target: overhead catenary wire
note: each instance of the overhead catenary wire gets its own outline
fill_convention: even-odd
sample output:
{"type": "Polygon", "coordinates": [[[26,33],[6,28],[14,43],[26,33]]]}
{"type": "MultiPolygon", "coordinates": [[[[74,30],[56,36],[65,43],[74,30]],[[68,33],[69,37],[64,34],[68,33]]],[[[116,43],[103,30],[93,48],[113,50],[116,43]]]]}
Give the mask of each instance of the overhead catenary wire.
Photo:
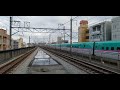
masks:
{"type": "MultiPolygon", "coordinates": [[[[109,20],[109,18],[111,19],[112,16],[91,16],[90,18],[89,16],[76,16],[72,18],[75,19],[79,20],[79,21],[83,19],[83,20],[85,19],[89,21],[89,26],[92,26],[93,25],[103,21],[102,21],[109,20]]],[[[37,33],[37,32],[40,32],[38,30],[27,30],[27,31],[25,31],[24,29],[19,32],[19,33],[25,33],[26,32],[29,31],[28,33],[33,33],[33,32],[37,33]]],[[[20,16],[16,16],[16,18],[18,18],[20,21],[24,22],[25,19],[23,19],[23,17],[20,17],[20,16]]],[[[74,23],[73,23],[73,28],[74,28],[73,31],[78,29],[78,26],[74,26],[74,23]],[[76,29],[75,28],[76,28],[76,29]]],[[[63,22],[64,26],[68,26],[67,24],[70,22],[70,20],[64,23],[63,22]]],[[[66,34],[70,34],[67,31],[65,31],[66,34]]],[[[4,25],[8,27],[9,25],[7,24],[7,25],[4,25]]],[[[29,18],[30,16],[29,17],[24,17],[24,18],[29,18]]],[[[7,20],[9,20],[9,19],[7,19],[8,17],[6,17],[7,20]]],[[[57,31],[53,32],[56,33],[57,31]]],[[[13,27],[13,30],[15,30],[13,27]]],[[[17,32],[18,30],[16,30],[17,32]]],[[[59,31],[62,32],[62,31],[59,31]]],[[[6,24],[6,23],[5,23],[6,24]]],[[[14,32],[14,31],[13,31],[14,32]]],[[[25,34],[26,35],[26,34],[25,34]]],[[[74,37],[73,38],[74,38],[74,37]]]]}

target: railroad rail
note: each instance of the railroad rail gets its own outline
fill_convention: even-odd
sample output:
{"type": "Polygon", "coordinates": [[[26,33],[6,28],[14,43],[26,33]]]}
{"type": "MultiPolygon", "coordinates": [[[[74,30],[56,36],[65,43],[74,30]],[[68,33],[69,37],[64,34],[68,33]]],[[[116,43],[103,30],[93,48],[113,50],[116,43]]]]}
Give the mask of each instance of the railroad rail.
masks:
{"type": "Polygon", "coordinates": [[[36,47],[32,49],[25,53],[24,53],[21,55],[17,57],[12,60],[7,61],[9,62],[3,63],[0,67],[0,74],[5,74],[9,73],[12,69],[19,65],[23,60],[24,62],[24,59],[32,53],[32,52],[36,50],[36,47]]]}
{"type": "Polygon", "coordinates": [[[48,48],[43,48],[43,47],[41,48],[50,52],[56,56],[71,64],[84,71],[88,73],[89,74],[120,74],[120,73],[106,68],[99,66],[89,62],[87,62],[83,60],[81,60],[72,56],[70,56],[70,54],[63,52],[53,50],[48,48]]]}

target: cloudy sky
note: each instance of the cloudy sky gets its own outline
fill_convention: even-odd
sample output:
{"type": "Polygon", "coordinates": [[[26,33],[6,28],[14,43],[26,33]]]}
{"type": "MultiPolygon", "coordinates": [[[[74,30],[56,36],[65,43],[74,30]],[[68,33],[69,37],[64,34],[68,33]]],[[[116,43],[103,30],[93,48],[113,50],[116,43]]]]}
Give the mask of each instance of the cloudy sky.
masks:
{"type": "MultiPolygon", "coordinates": [[[[62,24],[66,23],[65,26],[64,24],[65,28],[69,29],[70,27],[70,21],[69,23],[71,17],[71,16],[13,16],[13,21],[21,21],[21,26],[24,26],[24,23],[25,21],[30,22],[30,27],[39,28],[56,28],[57,30],[58,26],[58,24],[62,24]],[[65,22],[69,22],[68,23],[67,23],[65,22]]],[[[24,42],[28,43],[29,41],[29,35],[31,38],[31,42],[48,42],[49,40],[49,36],[51,36],[51,40],[49,41],[53,42],[51,41],[56,41],[57,36],[62,36],[63,38],[63,31],[56,31],[53,33],[34,33],[33,29],[28,32],[23,32],[27,30],[23,29],[12,29],[12,34],[13,34],[12,38],[16,40],[17,39],[21,37],[23,37],[24,41],[24,42]],[[31,32],[32,30],[33,32],[31,32]],[[16,33],[17,31],[18,33],[16,33]],[[15,34],[13,33],[15,33],[17,34],[15,34]]],[[[82,20],[88,20],[89,24],[89,26],[93,25],[100,22],[111,20],[112,17],[113,19],[113,16],[72,16],[72,18],[75,18],[74,20],[73,23],[73,41],[76,42],[78,37],[77,36],[79,35],[77,35],[79,23],[82,20]],[[76,19],[75,17],[77,17],[76,19]]],[[[9,33],[9,21],[10,16],[0,16],[0,28],[1,28],[7,29],[8,35],[9,33]]],[[[69,33],[70,33],[69,31],[65,31],[66,35],[66,39],[69,40],[69,33]]],[[[13,26],[18,25],[15,23],[13,23],[13,26]]],[[[62,26],[58,28],[62,28],[64,27],[62,26]]]]}

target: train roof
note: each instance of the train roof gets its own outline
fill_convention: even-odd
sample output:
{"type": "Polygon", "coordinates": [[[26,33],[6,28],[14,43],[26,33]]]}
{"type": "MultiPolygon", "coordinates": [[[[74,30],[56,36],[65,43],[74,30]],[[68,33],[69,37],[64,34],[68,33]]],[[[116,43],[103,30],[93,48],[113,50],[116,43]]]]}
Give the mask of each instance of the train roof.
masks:
{"type": "Polygon", "coordinates": [[[103,42],[95,42],[98,43],[120,43],[120,41],[105,41],[103,42]]]}
{"type": "MultiPolygon", "coordinates": [[[[120,41],[102,41],[100,42],[95,42],[98,43],[120,43],[120,41]]],[[[77,43],[72,43],[73,45],[82,44],[87,44],[85,43],[93,44],[93,42],[77,42],[79,43],[75,42],[77,43]]],[[[71,43],[62,43],[64,44],[60,44],[63,45],[69,45],[71,43]]],[[[47,44],[50,45],[61,45],[59,44],[47,44]]]]}

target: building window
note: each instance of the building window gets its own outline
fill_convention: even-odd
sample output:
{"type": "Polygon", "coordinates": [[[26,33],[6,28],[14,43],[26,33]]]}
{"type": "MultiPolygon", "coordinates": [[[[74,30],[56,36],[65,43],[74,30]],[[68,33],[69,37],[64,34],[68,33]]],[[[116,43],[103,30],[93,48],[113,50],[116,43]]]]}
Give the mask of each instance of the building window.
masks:
{"type": "Polygon", "coordinates": [[[111,50],[114,50],[114,47],[111,47],[111,50]]]}
{"type": "Polygon", "coordinates": [[[89,33],[88,29],[86,32],[87,33],[89,33]]]}
{"type": "Polygon", "coordinates": [[[113,24],[113,28],[114,30],[114,26],[113,24]]]}
{"type": "Polygon", "coordinates": [[[86,36],[86,39],[89,39],[89,36],[86,36]]]}
{"type": "Polygon", "coordinates": [[[114,29],[116,29],[116,25],[114,25],[114,29]]]}

